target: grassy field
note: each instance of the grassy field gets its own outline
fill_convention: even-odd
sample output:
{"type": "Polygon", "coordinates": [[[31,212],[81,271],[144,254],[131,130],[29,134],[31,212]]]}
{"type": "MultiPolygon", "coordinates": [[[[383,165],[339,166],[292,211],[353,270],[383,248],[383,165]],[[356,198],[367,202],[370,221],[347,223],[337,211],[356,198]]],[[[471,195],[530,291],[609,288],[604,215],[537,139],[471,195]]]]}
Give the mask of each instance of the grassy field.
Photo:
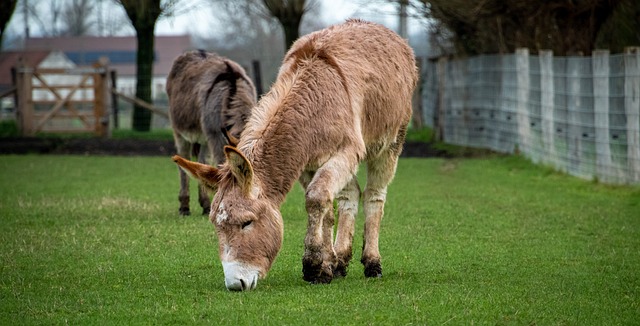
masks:
{"type": "MultiPolygon", "coordinates": [[[[396,179],[390,188],[381,237],[384,278],[365,280],[359,260],[362,231],[362,212],[359,219],[354,258],[347,277],[326,285],[309,285],[301,279],[301,259],[306,221],[302,191],[297,184],[282,208],[285,221],[285,244],[269,275],[254,292],[236,293],[225,290],[213,227],[204,216],[182,218],[177,215],[177,170],[169,158],[52,156],[1,156],[0,161],[0,325],[59,324],[133,324],[328,325],[332,324],[375,325],[437,324],[458,325],[486,324],[511,325],[636,325],[640,319],[640,189],[636,187],[610,187],[576,179],[533,166],[519,158],[501,157],[465,160],[401,159],[396,179]]],[[[192,197],[192,211],[197,205],[192,197]]]]}

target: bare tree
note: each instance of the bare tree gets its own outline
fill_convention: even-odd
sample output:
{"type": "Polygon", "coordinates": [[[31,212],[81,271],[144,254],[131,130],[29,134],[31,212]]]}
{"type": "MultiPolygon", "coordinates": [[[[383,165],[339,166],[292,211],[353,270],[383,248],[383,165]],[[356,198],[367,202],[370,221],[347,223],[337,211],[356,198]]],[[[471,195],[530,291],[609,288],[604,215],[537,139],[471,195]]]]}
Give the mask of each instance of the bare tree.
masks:
{"type": "Polygon", "coordinates": [[[285,48],[289,49],[293,42],[299,38],[299,30],[304,14],[309,10],[309,6],[314,4],[315,2],[306,3],[306,0],[263,0],[264,4],[271,14],[274,17],[279,21],[282,26],[285,38],[285,48]]]}
{"type": "Polygon", "coordinates": [[[457,53],[466,54],[495,53],[511,52],[518,47],[527,47],[533,49],[551,49],[556,53],[561,55],[578,53],[589,54],[595,48],[599,33],[612,14],[621,3],[632,3],[637,0],[627,0],[537,1],[532,0],[522,1],[483,0],[471,2],[464,0],[417,0],[412,3],[420,3],[426,15],[435,20],[434,31],[442,37],[443,33],[447,34],[457,53]]]}
{"type": "Polygon", "coordinates": [[[95,21],[92,18],[92,13],[94,10],[94,3],[90,0],[71,0],[64,8],[62,12],[62,20],[66,29],[62,34],[70,36],[77,36],[88,35],[95,21]]]}
{"type": "Polygon", "coordinates": [[[24,15],[28,15],[32,22],[39,26],[38,27],[43,35],[53,37],[61,35],[60,20],[64,6],[64,2],[60,1],[50,1],[46,3],[33,1],[29,2],[24,1],[23,5],[25,6],[25,11],[24,15]],[[49,6],[44,7],[45,3],[49,6]]]}
{"type": "Polygon", "coordinates": [[[2,43],[6,27],[12,16],[17,4],[17,0],[4,0],[0,2],[0,50],[2,50],[2,43]]]}
{"type": "MultiPolygon", "coordinates": [[[[136,89],[136,97],[150,104],[152,100],[151,85],[153,73],[153,65],[155,36],[154,35],[156,22],[162,14],[170,12],[174,7],[178,0],[160,2],[162,0],[118,0],[125,10],[136,32],[137,39],[136,78],[137,76],[136,89]]],[[[135,105],[133,116],[133,129],[137,131],[149,131],[151,126],[151,112],[139,105],[135,105]]]]}
{"type": "Polygon", "coordinates": [[[57,37],[58,36],[74,36],[89,35],[94,24],[96,16],[95,11],[95,3],[90,0],[60,0],[56,1],[32,1],[23,3],[25,11],[24,15],[28,15],[28,18],[36,25],[43,36],[57,37]]]}
{"type": "MultiPolygon", "coordinates": [[[[285,42],[281,23],[268,11],[262,1],[248,0],[207,0],[212,18],[209,29],[215,32],[195,40],[199,47],[208,49],[234,59],[250,70],[252,62],[258,60],[260,64],[261,79],[264,85],[268,85],[275,79],[286,49],[281,45],[285,42]]],[[[308,9],[299,27],[300,34],[317,30],[327,25],[322,22],[320,12],[321,7],[314,4],[318,2],[314,0],[308,9]]]]}
{"type": "Polygon", "coordinates": [[[640,45],[640,1],[623,1],[616,9],[601,29],[596,42],[596,48],[607,48],[614,52],[623,52],[625,47],[632,46],[636,46],[640,45]]]}
{"type": "Polygon", "coordinates": [[[96,35],[101,36],[113,36],[119,34],[123,34],[122,31],[125,30],[124,34],[129,34],[128,28],[132,32],[134,32],[133,28],[130,24],[130,21],[123,7],[113,0],[100,0],[94,4],[96,6],[94,11],[96,16],[95,22],[96,26],[96,35]]]}
{"type": "Polygon", "coordinates": [[[210,9],[212,13],[212,27],[217,33],[208,36],[216,39],[219,43],[218,47],[231,48],[254,44],[258,44],[262,45],[261,39],[268,35],[277,36],[279,25],[260,3],[250,0],[238,0],[232,1],[210,0],[210,9]]]}

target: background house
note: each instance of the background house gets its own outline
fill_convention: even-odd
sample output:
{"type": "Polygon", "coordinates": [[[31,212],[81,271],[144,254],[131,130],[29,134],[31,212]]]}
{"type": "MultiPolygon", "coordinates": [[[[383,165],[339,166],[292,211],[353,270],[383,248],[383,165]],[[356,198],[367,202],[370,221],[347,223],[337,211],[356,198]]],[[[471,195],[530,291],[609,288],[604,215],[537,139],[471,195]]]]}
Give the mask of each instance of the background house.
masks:
{"type": "MultiPolygon", "coordinates": [[[[73,68],[77,65],[67,57],[63,52],[46,50],[37,50],[33,51],[9,51],[0,53],[0,94],[6,92],[14,87],[14,83],[12,73],[12,68],[17,67],[22,64],[28,67],[49,68],[73,68]]],[[[79,82],[78,81],[79,76],[51,75],[43,77],[47,84],[52,85],[67,85],[79,82]]],[[[14,97],[9,96],[2,98],[0,119],[13,118],[15,109],[14,97]]],[[[50,92],[42,90],[34,90],[33,98],[37,100],[55,100],[54,96],[50,92]]],[[[75,96],[77,97],[88,96],[84,91],[79,91],[75,96]]],[[[33,85],[41,85],[40,81],[34,78],[33,85]]],[[[63,93],[62,96],[67,95],[63,93]]]]}
{"type": "MultiPolygon", "coordinates": [[[[126,94],[135,95],[136,75],[136,60],[137,42],[135,36],[117,37],[105,37],[84,36],[80,37],[30,38],[24,43],[27,51],[60,51],[74,63],[78,66],[85,66],[92,65],[101,57],[107,57],[109,61],[109,68],[117,71],[117,89],[126,94]]],[[[154,99],[165,97],[165,83],[174,59],[183,52],[193,48],[190,37],[186,35],[180,36],[156,36],[155,43],[152,89],[152,95],[154,99]]]]}

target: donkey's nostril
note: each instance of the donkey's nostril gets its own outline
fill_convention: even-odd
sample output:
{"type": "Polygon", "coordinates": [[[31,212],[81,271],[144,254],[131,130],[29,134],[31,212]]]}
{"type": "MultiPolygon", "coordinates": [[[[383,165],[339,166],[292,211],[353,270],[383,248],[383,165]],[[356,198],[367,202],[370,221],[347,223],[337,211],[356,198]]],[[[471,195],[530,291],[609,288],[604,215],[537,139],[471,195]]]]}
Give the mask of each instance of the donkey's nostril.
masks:
{"type": "Polygon", "coordinates": [[[225,277],[225,285],[229,291],[248,291],[254,289],[256,285],[259,273],[253,268],[248,268],[242,264],[235,262],[223,262],[223,266],[225,277]]]}

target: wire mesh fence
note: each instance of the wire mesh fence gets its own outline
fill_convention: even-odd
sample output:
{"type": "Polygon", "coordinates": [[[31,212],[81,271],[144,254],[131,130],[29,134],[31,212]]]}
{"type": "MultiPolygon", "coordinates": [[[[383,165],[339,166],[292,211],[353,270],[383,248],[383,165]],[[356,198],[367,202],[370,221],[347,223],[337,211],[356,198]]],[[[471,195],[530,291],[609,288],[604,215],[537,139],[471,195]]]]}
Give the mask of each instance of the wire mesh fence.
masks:
{"type": "Polygon", "coordinates": [[[486,148],[505,153],[519,152],[535,162],[547,165],[576,176],[616,184],[640,184],[640,51],[635,47],[623,54],[610,55],[608,51],[595,51],[591,57],[554,57],[549,51],[543,51],[538,55],[529,55],[528,50],[522,49],[511,55],[489,55],[453,60],[423,61],[424,78],[422,103],[425,123],[434,128],[445,142],[465,146],[486,148]]]}

